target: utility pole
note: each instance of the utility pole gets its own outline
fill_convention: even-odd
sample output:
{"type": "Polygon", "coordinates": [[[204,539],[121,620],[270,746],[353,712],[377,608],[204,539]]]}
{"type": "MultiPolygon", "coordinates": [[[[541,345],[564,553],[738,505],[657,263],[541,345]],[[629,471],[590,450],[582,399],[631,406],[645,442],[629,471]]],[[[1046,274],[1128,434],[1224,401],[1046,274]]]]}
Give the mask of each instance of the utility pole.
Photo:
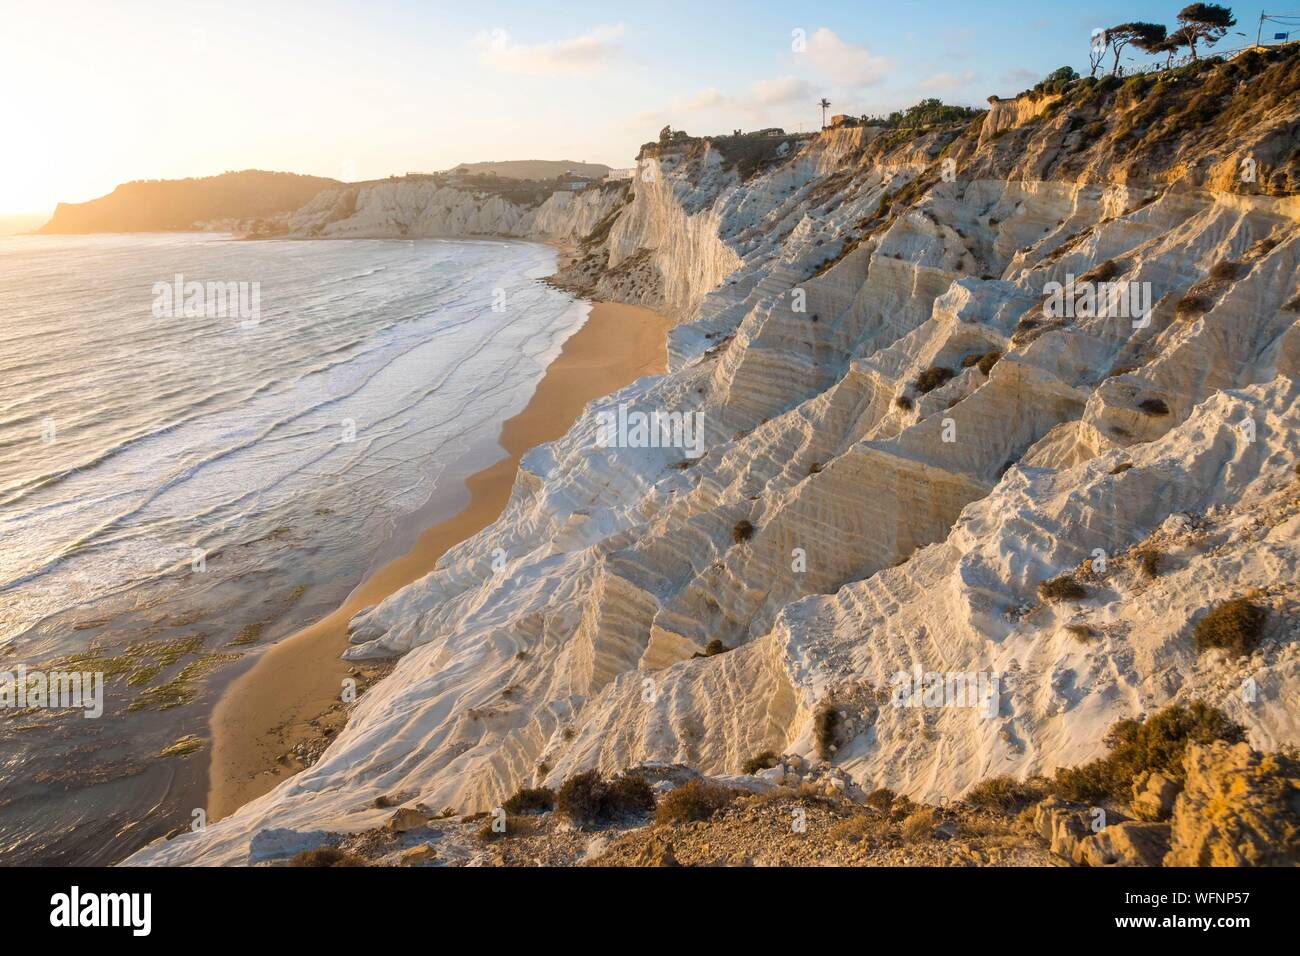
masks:
{"type": "Polygon", "coordinates": [[[1261,46],[1262,29],[1266,14],[1261,13],[1259,21],[1259,27],[1257,31],[1257,40],[1255,46],[1257,48],[1261,46]]]}

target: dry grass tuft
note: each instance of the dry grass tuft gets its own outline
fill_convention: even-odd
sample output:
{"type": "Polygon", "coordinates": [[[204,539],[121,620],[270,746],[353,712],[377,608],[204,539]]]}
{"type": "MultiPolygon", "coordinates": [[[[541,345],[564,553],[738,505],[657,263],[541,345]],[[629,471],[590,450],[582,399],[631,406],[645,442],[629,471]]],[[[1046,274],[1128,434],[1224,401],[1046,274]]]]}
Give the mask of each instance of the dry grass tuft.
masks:
{"type": "Polygon", "coordinates": [[[1047,783],[1041,778],[1032,778],[1026,781],[1020,781],[1008,775],[1002,775],[985,779],[974,787],[965,795],[964,800],[977,806],[1010,814],[1018,812],[1026,806],[1038,802],[1047,795],[1047,783]]]}
{"type": "Polygon", "coordinates": [[[918,841],[932,838],[937,819],[934,809],[930,807],[921,807],[913,812],[904,819],[902,825],[902,836],[909,841],[918,841]]]}
{"type": "Polygon", "coordinates": [[[1066,573],[1055,578],[1042,581],[1038,586],[1038,593],[1042,599],[1053,603],[1069,600],[1084,600],[1088,595],[1087,590],[1075,580],[1072,574],[1066,573]]]}

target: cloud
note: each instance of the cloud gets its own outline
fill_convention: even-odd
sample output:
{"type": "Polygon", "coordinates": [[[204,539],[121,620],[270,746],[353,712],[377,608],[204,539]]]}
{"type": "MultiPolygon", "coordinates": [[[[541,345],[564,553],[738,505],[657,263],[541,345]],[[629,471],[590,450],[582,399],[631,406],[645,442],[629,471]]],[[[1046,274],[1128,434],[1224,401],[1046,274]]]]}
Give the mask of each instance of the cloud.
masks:
{"type": "Polygon", "coordinates": [[[942,72],[932,75],[924,80],[919,85],[921,89],[929,91],[951,91],[960,90],[975,80],[976,76],[973,71],[967,71],[959,75],[946,72],[942,72]]]}
{"type": "Polygon", "coordinates": [[[786,76],[776,79],[755,82],[750,88],[749,99],[752,106],[759,108],[779,105],[795,101],[812,98],[812,91],[808,81],[794,76],[786,76]]]}
{"type": "Polygon", "coordinates": [[[729,108],[735,105],[736,100],[725,95],[716,88],[711,87],[698,91],[681,104],[682,108],[691,111],[705,111],[714,109],[729,108]]]}
{"type": "Polygon", "coordinates": [[[480,62],[489,67],[507,72],[535,75],[560,75],[587,74],[600,71],[618,51],[618,41],[624,34],[625,28],[622,22],[611,26],[596,26],[586,34],[561,41],[528,45],[514,42],[506,30],[498,29],[480,32],[474,39],[474,46],[478,50],[480,62]]]}
{"type": "Polygon", "coordinates": [[[856,87],[872,85],[881,81],[889,70],[890,64],[888,58],[873,56],[866,47],[844,41],[830,29],[823,27],[817,30],[808,38],[806,54],[813,69],[831,81],[845,87],[856,87]]]}
{"type": "Polygon", "coordinates": [[[745,93],[740,95],[728,95],[713,87],[701,89],[689,97],[674,104],[675,110],[683,112],[699,112],[724,111],[734,114],[742,114],[750,120],[763,117],[769,109],[794,102],[805,101],[809,104],[815,100],[815,93],[809,82],[795,75],[754,82],[745,93]]]}

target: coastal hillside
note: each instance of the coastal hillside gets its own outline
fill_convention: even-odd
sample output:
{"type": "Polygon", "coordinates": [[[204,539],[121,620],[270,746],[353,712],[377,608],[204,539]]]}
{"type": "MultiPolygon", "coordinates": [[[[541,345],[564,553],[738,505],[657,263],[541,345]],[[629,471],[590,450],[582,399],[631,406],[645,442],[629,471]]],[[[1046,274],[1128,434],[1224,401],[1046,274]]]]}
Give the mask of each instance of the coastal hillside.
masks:
{"type": "Polygon", "coordinates": [[[587,185],[577,191],[567,187],[567,181],[513,179],[491,175],[463,175],[451,173],[400,177],[363,183],[342,185],[326,190],[288,216],[252,224],[247,232],[257,237],[322,238],[451,238],[499,236],[571,241],[584,237],[630,199],[630,182],[620,181],[587,185]]]}
{"type": "MultiPolygon", "coordinates": [[[[1300,741],[1300,471],[1300,45],[1126,79],[1066,79],[1002,101],[969,123],[861,125],[745,151],[702,137],[646,145],[635,179],[600,202],[583,192],[544,213],[550,198],[514,219],[498,195],[456,201],[456,221],[516,235],[566,236],[581,248],[555,282],[586,295],[649,304],[680,320],[669,339],[669,372],[592,404],[566,437],[527,454],[501,520],[447,553],[437,570],[352,620],[350,659],[398,658],[313,766],[214,826],[145,848],[133,863],[247,863],[342,844],[379,859],[374,834],[405,832],[400,819],[489,812],[525,788],[570,789],[584,773],[679,767],[751,793],[732,813],[777,832],[763,801],[842,796],[881,815],[874,827],[888,845],[922,804],[1027,801],[1025,825],[1058,857],[1077,862],[1262,862],[1296,853],[1295,760],[1275,755],[1300,741]],[[598,414],[615,409],[699,414],[701,450],[607,446],[598,414]],[[1171,764],[1151,762],[1162,735],[1197,744],[1171,764]],[[978,707],[945,697],[955,678],[981,688],[978,707]],[[1091,837],[1087,806],[1101,801],[1112,824],[1091,837]],[[1233,829],[1212,824],[1225,799],[1232,803],[1233,829]],[[1103,285],[1124,295],[1075,296],[1103,285]]],[[[396,223],[446,225],[444,186],[411,183],[375,187],[351,209],[320,196],[290,221],[324,234],[379,235],[396,223]]],[[[697,825],[675,832],[690,860],[711,861],[719,844],[749,858],[781,847],[739,835],[719,816],[713,851],[697,825]]],[[[642,830],[606,848],[616,861],[665,859],[642,830]]],[[[926,829],[977,825],[961,806],[929,813],[926,829]]],[[[500,863],[500,845],[466,858],[500,863]]]]}
{"type": "Polygon", "coordinates": [[[59,203],[52,218],[37,231],[46,234],[71,234],[105,232],[168,231],[198,230],[210,226],[235,227],[244,221],[268,217],[298,209],[324,188],[340,185],[337,180],[286,173],[248,170],[207,177],[172,180],[143,180],[122,184],[107,196],[83,203],[59,203]]]}
{"type": "Polygon", "coordinates": [[[491,175],[514,179],[535,180],[548,180],[566,177],[570,178],[579,177],[601,180],[608,176],[611,170],[604,164],[581,163],[570,160],[512,160],[463,163],[453,168],[452,173],[475,176],[480,175],[491,175]]]}

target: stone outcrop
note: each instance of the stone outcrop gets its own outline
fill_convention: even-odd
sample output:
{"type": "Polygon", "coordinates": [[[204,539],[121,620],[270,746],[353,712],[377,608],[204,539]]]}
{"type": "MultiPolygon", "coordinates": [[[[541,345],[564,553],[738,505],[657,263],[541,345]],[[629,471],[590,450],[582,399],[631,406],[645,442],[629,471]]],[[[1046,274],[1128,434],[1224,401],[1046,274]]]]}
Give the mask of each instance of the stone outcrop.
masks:
{"type": "Polygon", "coordinates": [[[1172,780],[1160,773],[1147,771],[1135,779],[1132,788],[1133,798],[1130,804],[1131,812],[1142,821],[1155,822],[1168,820],[1172,813],[1177,796],[1183,787],[1178,781],[1172,780]]]}
{"type": "Polygon", "coordinates": [[[1094,867],[1123,866],[1160,866],[1170,844],[1170,828],[1168,824],[1116,819],[1102,809],[1050,797],[1036,806],[1034,813],[1034,830],[1048,845],[1052,853],[1061,859],[1075,865],[1094,867]]]}
{"type": "Polygon", "coordinates": [[[1169,847],[1170,831],[1169,825],[1136,821],[1123,821],[1106,827],[1082,843],[1079,853],[1079,861],[1090,867],[1111,866],[1140,866],[1149,867],[1160,866],[1169,847]]]}
{"type": "Polygon", "coordinates": [[[1172,820],[1172,846],[1164,862],[1170,866],[1217,866],[1300,865],[1300,759],[1284,753],[1262,754],[1244,743],[1233,745],[1216,742],[1206,745],[1190,744],[1184,760],[1187,773],[1186,787],[1177,799],[1172,820]]]}

